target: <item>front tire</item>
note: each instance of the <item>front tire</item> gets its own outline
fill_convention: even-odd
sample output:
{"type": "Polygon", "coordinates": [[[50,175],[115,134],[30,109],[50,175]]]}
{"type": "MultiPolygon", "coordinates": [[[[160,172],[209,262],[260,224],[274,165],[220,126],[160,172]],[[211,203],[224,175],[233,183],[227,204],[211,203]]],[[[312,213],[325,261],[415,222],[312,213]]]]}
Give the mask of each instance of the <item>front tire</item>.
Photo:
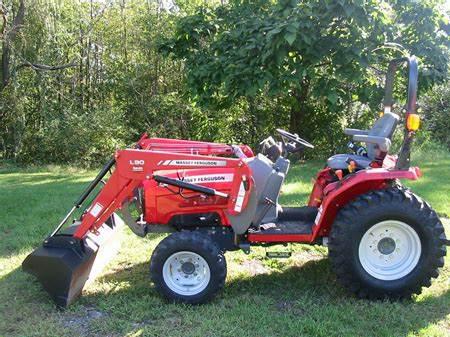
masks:
{"type": "Polygon", "coordinates": [[[171,301],[193,304],[198,304],[206,302],[213,298],[220,289],[224,286],[226,275],[226,261],[223,253],[212,239],[206,235],[196,232],[190,232],[184,231],[172,234],[161,241],[154,251],[151,258],[150,269],[151,277],[158,292],[171,301]]]}
{"type": "Polygon", "coordinates": [[[330,234],[329,253],[332,267],[336,274],[339,281],[348,289],[363,298],[403,298],[420,293],[423,286],[431,286],[431,278],[436,278],[439,274],[439,268],[443,266],[446,252],[444,228],[434,210],[425,202],[408,190],[395,188],[375,191],[360,196],[355,200],[346,205],[338,214],[330,234]]]}

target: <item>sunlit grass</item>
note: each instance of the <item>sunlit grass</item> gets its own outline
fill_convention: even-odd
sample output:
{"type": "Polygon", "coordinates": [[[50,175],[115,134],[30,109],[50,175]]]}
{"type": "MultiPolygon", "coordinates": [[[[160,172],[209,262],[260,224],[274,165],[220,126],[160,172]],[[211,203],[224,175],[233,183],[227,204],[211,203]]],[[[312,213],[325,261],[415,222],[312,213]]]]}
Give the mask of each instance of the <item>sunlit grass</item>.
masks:
{"type": "MultiPolygon", "coordinates": [[[[144,239],[138,238],[127,229],[123,230],[121,251],[97,280],[88,286],[80,300],[64,311],[58,310],[34,278],[20,271],[20,265],[25,256],[34,249],[59,221],[95,172],[53,167],[20,170],[11,167],[0,172],[0,336],[172,336],[281,336],[450,336],[449,258],[439,278],[419,296],[410,301],[392,302],[373,302],[356,299],[338,285],[329,267],[326,248],[297,245],[267,249],[292,249],[293,255],[290,259],[272,260],[265,258],[266,248],[255,248],[249,256],[239,252],[227,253],[228,275],[225,290],[210,304],[198,306],[168,304],[156,294],[148,276],[148,262],[153,249],[164,235],[150,236],[144,239]]],[[[424,175],[423,179],[409,185],[441,213],[450,215],[449,158],[441,158],[433,162],[420,162],[424,175]]],[[[310,181],[315,171],[324,164],[318,162],[297,164],[292,167],[281,200],[285,204],[305,204],[311,188],[310,181]]],[[[444,220],[449,230],[450,221],[444,220]]]]}

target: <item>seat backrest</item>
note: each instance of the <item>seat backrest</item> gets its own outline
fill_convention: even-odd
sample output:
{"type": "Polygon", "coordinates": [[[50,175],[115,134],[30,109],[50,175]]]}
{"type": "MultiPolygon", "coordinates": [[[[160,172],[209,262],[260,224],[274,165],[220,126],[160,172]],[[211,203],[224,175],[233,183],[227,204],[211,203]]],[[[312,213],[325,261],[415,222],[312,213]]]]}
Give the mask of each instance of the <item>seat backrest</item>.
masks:
{"type": "MultiPolygon", "coordinates": [[[[376,136],[383,137],[387,138],[391,140],[392,137],[400,118],[396,113],[386,112],[377,120],[369,131],[368,136],[376,136]]],[[[367,144],[367,150],[369,158],[374,159],[379,158],[381,154],[379,152],[375,144],[367,144]]]]}

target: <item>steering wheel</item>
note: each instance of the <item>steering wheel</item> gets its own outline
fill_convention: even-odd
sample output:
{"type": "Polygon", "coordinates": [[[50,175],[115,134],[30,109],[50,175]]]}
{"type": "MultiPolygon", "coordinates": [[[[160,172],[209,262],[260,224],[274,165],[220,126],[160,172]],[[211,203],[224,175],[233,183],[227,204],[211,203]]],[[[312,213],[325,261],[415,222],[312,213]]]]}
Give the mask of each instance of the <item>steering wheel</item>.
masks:
{"type": "MultiPolygon", "coordinates": [[[[282,137],[294,142],[295,143],[301,145],[301,146],[313,149],[314,147],[314,145],[313,145],[307,141],[301,138],[296,134],[293,134],[285,130],[281,129],[276,129],[276,130],[282,137]]],[[[295,152],[299,150],[300,148],[299,149],[295,151],[291,151],[291,152],[295,152]]]]}

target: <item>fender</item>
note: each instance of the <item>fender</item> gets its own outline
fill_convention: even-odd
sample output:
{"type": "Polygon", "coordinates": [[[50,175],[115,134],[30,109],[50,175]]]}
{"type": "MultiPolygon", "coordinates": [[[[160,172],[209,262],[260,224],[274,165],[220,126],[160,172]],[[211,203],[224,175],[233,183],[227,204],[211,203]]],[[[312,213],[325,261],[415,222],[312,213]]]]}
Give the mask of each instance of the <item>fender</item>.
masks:
{"type": "Polygon", "coordinates": [[[329,184],[324,188],[323,195],[323,201],[319,209],[313,228],[312,242],[319,237],[328,236],[332,225],[339,210],[350,201],[363,194],[373,190],[386,189],[394,179],[402,179],[417,180],[422,176],[419,167],[412,167],[407,170],[395,170],[383,168],[372,168],[368,170],[362,170],[347,176],[340,181],[329,184]]]}

